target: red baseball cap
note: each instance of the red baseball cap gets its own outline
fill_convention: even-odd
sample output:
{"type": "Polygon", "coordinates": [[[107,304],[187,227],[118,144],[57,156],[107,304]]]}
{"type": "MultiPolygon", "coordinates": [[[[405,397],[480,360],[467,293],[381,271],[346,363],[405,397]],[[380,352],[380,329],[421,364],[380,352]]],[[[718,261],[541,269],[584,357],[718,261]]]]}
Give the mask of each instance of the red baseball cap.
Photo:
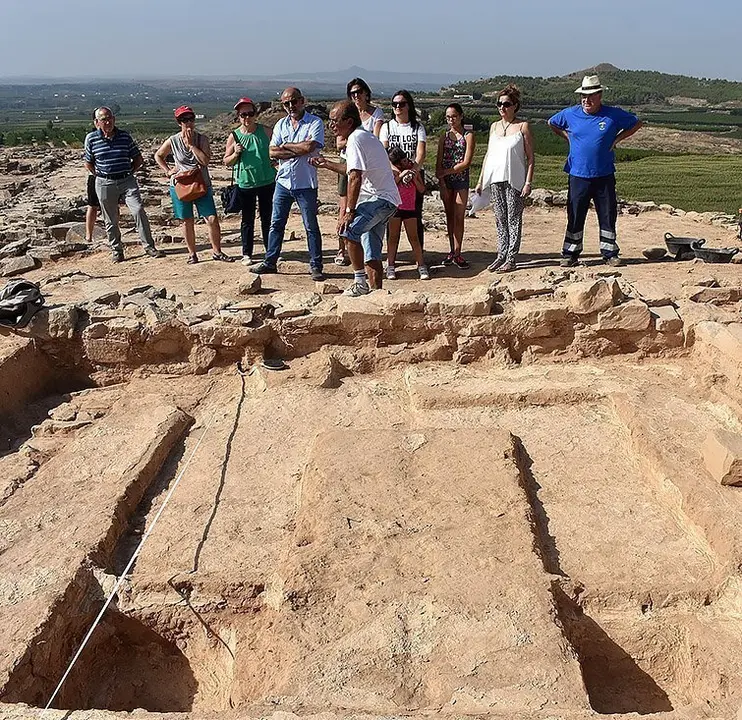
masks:
{"type": "Polygon", "coordinates": [[[255,106],[255,103],[248,97],[243,97],[238,100],[233,109],[236,110],[240,105],[245,104],[250,104],[254,106],[255,106]]]}
{"type": "Polygon", "coordinates": [[[191,107],[185,105],[177,108],[174,112],[174,116],[177,120],[181,116],[187,114],[191,114],[195,115],[195,113],[191,107]]]}

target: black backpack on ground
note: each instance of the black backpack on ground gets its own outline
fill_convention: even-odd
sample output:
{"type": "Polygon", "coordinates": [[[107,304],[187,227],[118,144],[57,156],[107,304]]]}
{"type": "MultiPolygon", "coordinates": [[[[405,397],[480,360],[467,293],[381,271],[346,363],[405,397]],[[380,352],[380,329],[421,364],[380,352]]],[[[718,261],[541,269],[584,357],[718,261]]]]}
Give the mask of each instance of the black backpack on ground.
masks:
{"type": "Polygon", "coordinates": [[[27,326],[33,316],[44,304],[44,298],[37,284],[23,278],[12,280],[0,291],[0,326],[12,328],[23,328],[27,326]]]}

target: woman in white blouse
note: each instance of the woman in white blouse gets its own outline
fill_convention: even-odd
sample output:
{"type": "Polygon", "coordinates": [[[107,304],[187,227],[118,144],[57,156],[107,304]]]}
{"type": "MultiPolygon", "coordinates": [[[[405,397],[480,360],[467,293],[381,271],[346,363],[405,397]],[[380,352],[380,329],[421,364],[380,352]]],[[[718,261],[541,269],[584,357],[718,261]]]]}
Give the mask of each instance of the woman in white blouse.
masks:
{"type": "Polygon", "coordinates": [[[509,84],[499,93],[497,105],[501,119],[491,124],[487,151],[475,192],[481,193],[484,185],[490,185],[497,226],[498,238],[498,258],[487,268],[492,272],[508,273],[516,269],[516,258],[520,247],[522,228],[522,216],[526,197],[530,194],[534,168],[534,156],[532,135],[528,123],[517,118],[521,100],[520,90],[514,84],[509,84]]]}

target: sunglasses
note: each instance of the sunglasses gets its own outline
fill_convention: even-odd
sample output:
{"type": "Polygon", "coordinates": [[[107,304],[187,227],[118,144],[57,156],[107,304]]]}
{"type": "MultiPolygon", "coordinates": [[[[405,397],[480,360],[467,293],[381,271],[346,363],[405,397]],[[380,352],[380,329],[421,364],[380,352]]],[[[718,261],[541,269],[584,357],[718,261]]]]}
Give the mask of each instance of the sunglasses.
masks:
{"type": "Polygon", "coordinates": [[[509,108],[514,106],[514,103],[508,101],[500,102],[499,100],[496,104],[498,108],[509,108]]]}
{"type": "Polygon", "coordinates": [[[301,96],[296,98],[292,98],[282,102],[283,107],[288,107],[292,106],[300,104],[298,103],[302,100],[301,96]]]}
{"type": "Polygon", "coordinates": [[[407,101],[402,101],[400,102],[392,102],[392,107],[397,108],[406,107],[408,105],[407,101]]]}
{"type": "Polygon", "coordinates": [[[256,116],[255,115],[255,111],[246,111],[239,113],[239,117],[243,118],[256,116]]]}
{"type": "Polygon", "coordinates": [[[105,116],[103,116],[96,119],[100,122],[104,122],[111,121],[113,118],[113,116],[109,115],[105,116]]]}
{"type": "Polygon", "coordinates": [[[195,121],[195,116],[193,115],[185,115],[187,116],[182,116],[178,118],[178,122],[182,123],[195,121]]]}
{"type": "Polygon", "coordinates": [[[359,89],[355,89],[350,91],[350,93],[349,93],[351,97],[355,97],[360,96],[366,94],[364,90],[359,89]]]}

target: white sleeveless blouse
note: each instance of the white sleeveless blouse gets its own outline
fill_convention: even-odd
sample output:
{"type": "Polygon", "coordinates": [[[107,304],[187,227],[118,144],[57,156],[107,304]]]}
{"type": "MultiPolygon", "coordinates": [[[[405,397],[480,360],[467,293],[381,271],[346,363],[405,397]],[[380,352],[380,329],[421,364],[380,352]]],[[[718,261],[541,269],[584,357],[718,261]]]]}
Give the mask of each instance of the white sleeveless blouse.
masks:
{"type": "Polygon", "coordinates": [[[508,182],[515,191],[521,191],[525,183],[527,172],[527,161],[523,134],[519,131],[511,135],[497,136],[493,130],[490,134],[487,153],[487,160],[483,175],[483,186],[498,182],[508,182]]]}

